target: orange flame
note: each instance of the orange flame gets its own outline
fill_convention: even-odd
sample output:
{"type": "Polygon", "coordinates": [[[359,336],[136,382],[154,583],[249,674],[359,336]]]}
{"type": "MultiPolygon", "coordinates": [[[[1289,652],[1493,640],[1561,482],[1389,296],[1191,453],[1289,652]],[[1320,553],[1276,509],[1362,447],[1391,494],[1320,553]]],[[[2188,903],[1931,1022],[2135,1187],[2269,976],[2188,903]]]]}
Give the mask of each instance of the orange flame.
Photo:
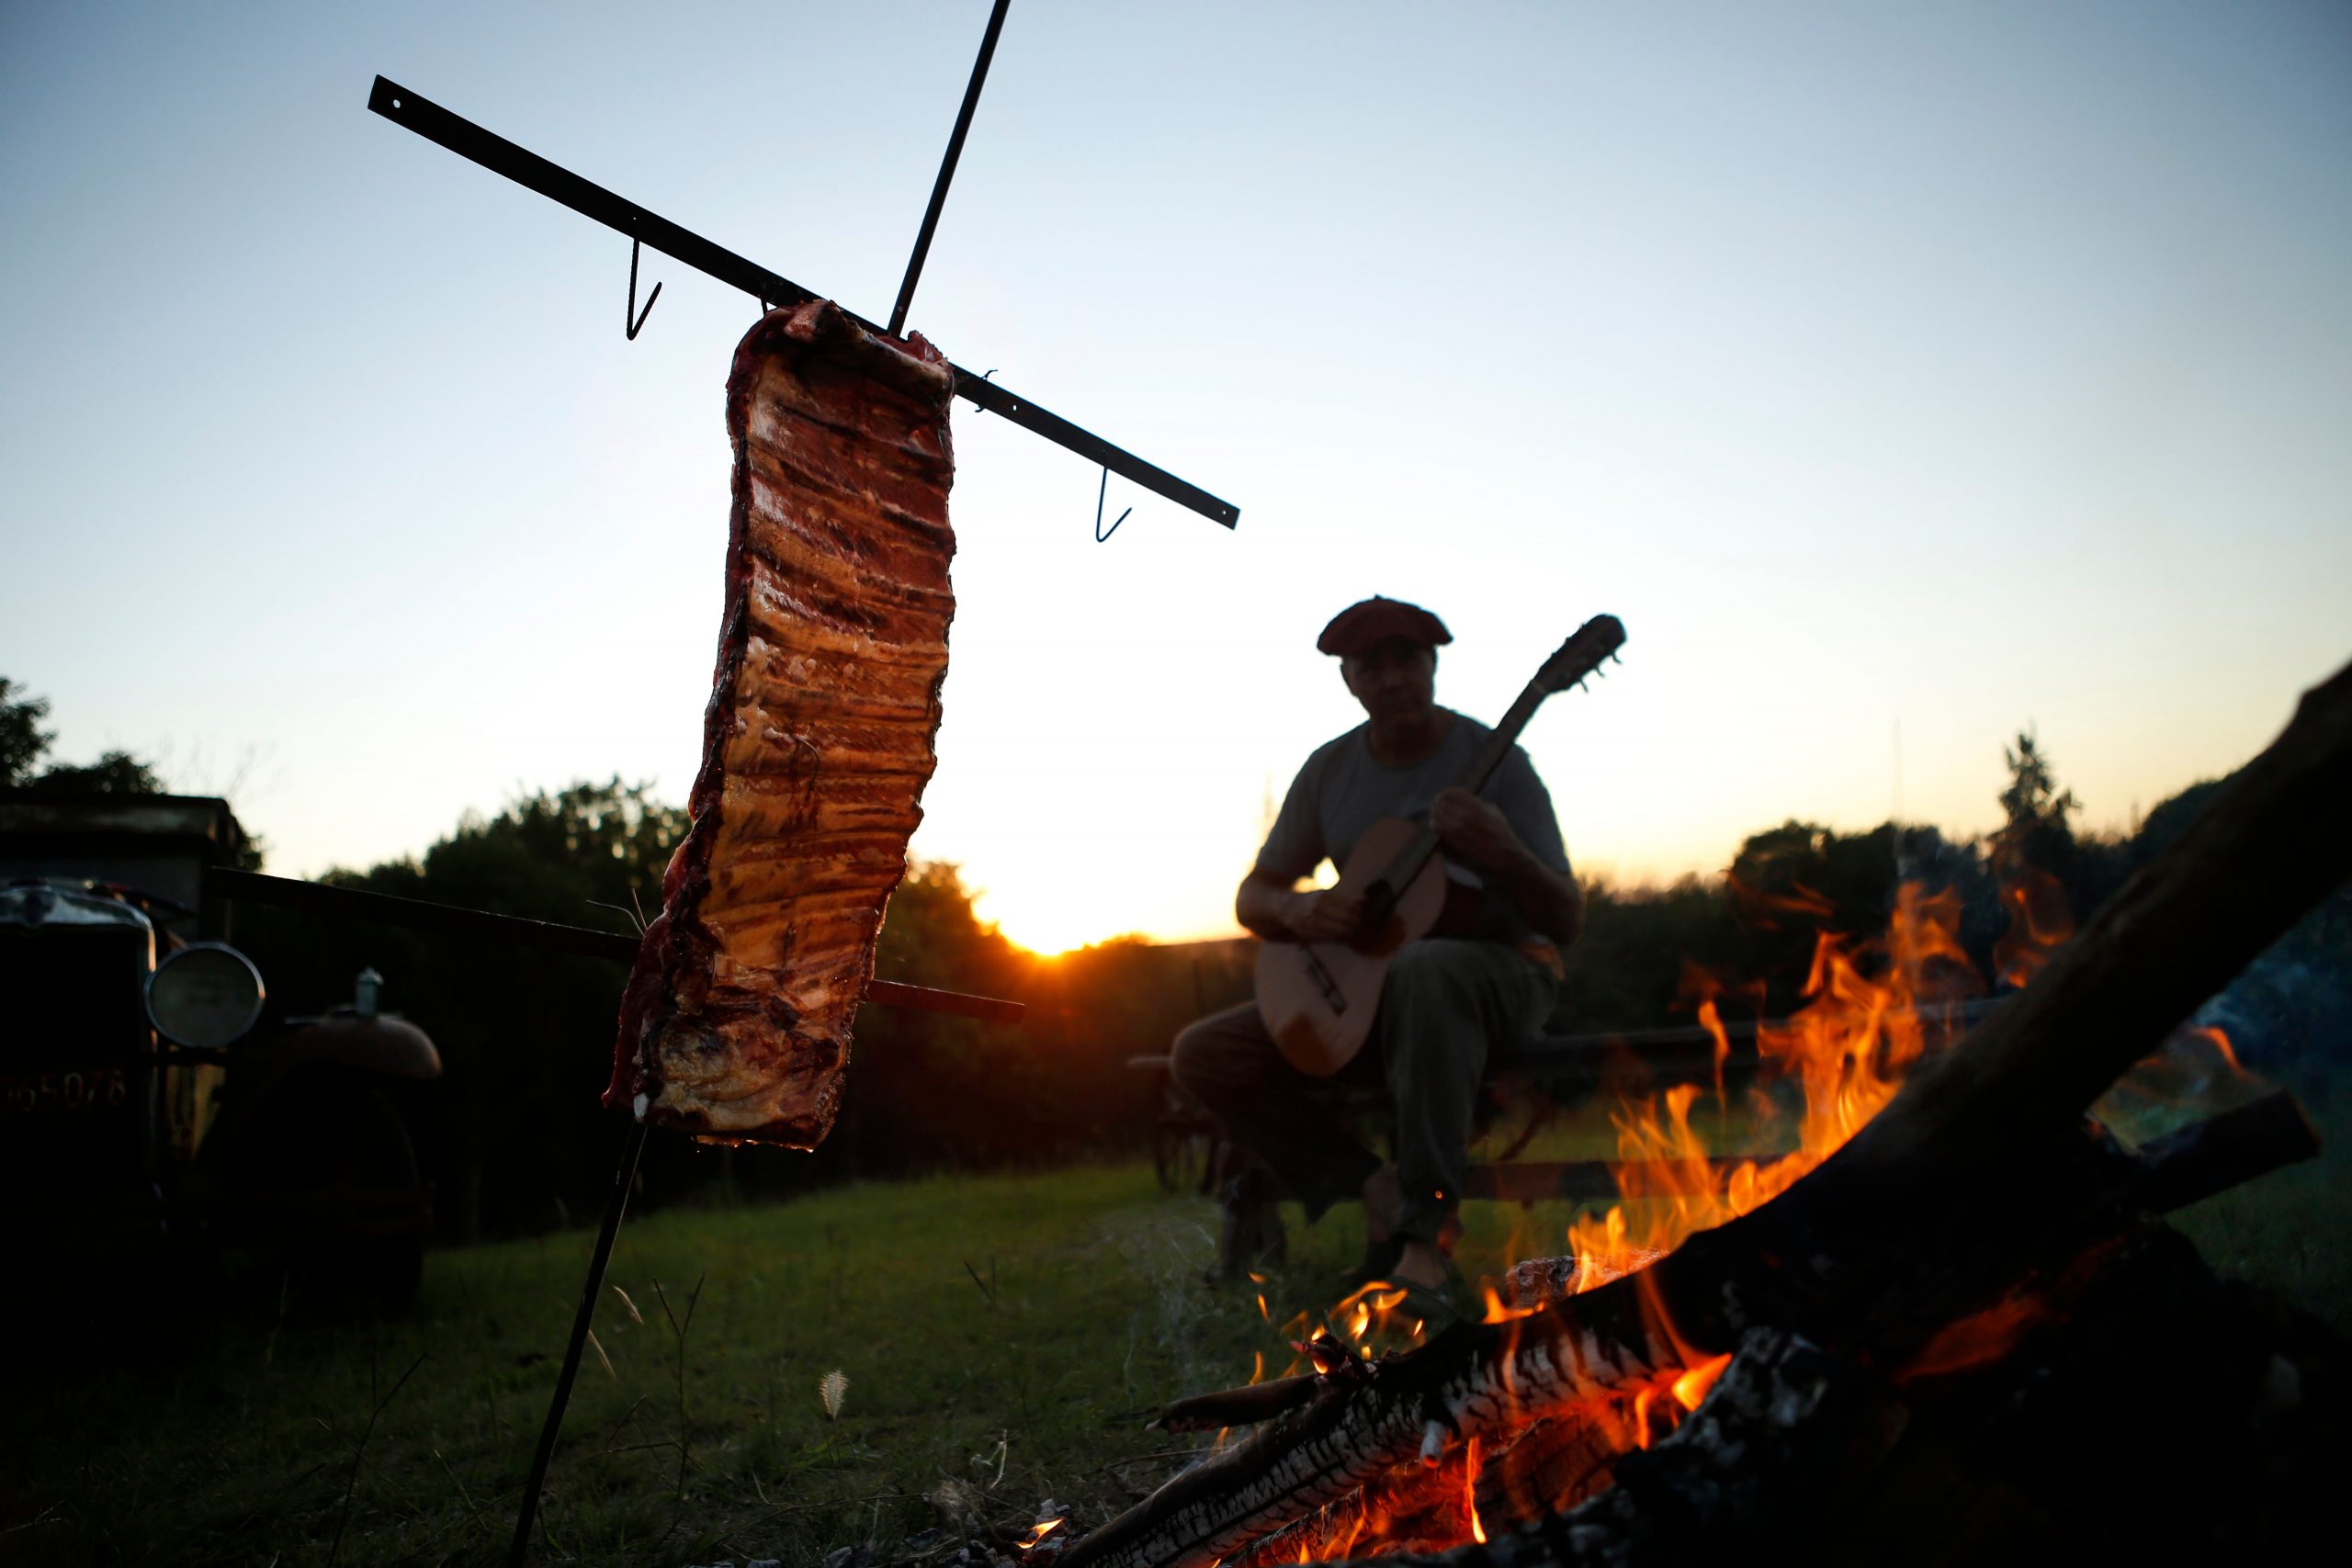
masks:
{"type": "Polygon", "coordinates": [[[2033,1327],[2056,1317],[2056,1312],[2041,1293],[2022,1291],[2007,1296],[1978,1313],[1946,1325],[1895,1377],[1899,1383],[1955,1372],[1992,1363],[2007,1355],[2033,1327]]]}
{"type": "Polygon", "coordinates": [[[1476,1483],[1480,1472],[1479,1440],[1474,1437],[1467,1442],[1463,1485],[1463,1495],[1473,1539],[1483,1545],[1487,1539],[1478,1514],[1476,1500],[1476,1483]]]}
{"type": "Polygon", "coordinates": [[[2185,1025],[2172,1032],[2155,1052],[2135,1064],[2109,1089],[2098,1105],[2102,1120],[2110,1112],[2132,1114],[2195,1106],[2208,1109],[2241,1100],[2264,1088],[2262,1079],[2244,1066],[2225,1031],[2212,1025],[2185,1025]]]}
{"type": "Polygon", "coordinates": [[[1724,1072],[1731,1055],[1730,1042],[1717,1002],[1727,994],[1736,994],[1750,1004],[1759,1020],[1764,1009],[1765,988],[1761,982],[1741,985],[1727,985],[1721,977],[1685,956],[1675,996],[1677,1007],[1694,1004],[1697,1022],[1707,1032],[1713,1044],[1713,1084],[1718,1106],[1726,1104],[1724,1072]]]}
{"type": "Polygon", "coordinates": [[[1058,1517],[1036,1522],[1023,1538],[1015,1543],[1016,1550],[1025,1551],[1035,1549],[1064,1523],[1063,1518],[1058,1517]]]}
{"type": "Polygon", "coordinates": [[[1674,1380],[1670,1387],[1674,1397],[1686,1411],[1695,1411],[1732,1360],[1732,1355],[1727,1351],[1690,1368],[1674,1380]]]}
{"type": "MultiPolygon", "coordinates": [[[[1759,1027],[1757,1047],[1768,1068],[1804,1091],[1794,1152],[1716,1165],[1689,1118],[1700,1090],[1689,1084],[1617,1109],[1620,1190],[1625,1201],[1599,1216],[1580,1215],[1570,1229],[1570,1250],[1580,1261],[1575,1290],[1585,1291],[1641,1268],[1695,1232],[1726,1223],[1770,1201],[1839,1147],[1891,1099],[1908,1070],[1925,1051],[1936,1008],[1978,989],[1957,934],[1960,908],[1957,892],[1926,893],[1917,884],[1905,884],[1884,937],[1862,943],[1827,931],[1818,937],[1804,992],[1807,1004],[1785,1023],[1759,1027]]],[[[1767,1100],[1758,1117],[1769,1124],[1779,1113],[1767,1100]]]]}
{"type": "Polygon", "coordinates": [[[1504,1303],[1493,1283],[1482,1280],[1480,1287],[1484,1303],[1480,1323],[1488,1325],[1497,1324],[1528,1316],[1538,1309],[1532,1306],[1521,1307],[1510,1305],[1504,1303]]]}
{"type": "Polygon", "coordinates": [[[1748,885],[1735,873],[1726,877],[1727,889],[1738,917],[1746,923],[1760,930],[1779,930],[1778,916],[1787,915],[1808,920],[1830,918],[1837,913],[1835,905],[1825,896],[1799,883],[1793,883],[1789,894],[1777,894],[1748,885]]]}
{"type": "Polygon", "coordinates": [[[1647,1450],[1651,1442],[1649,1415],[1656,1397],[1656,1388],[1645,1385],[1637,1393],[1634,1401],[1633,1413],[1634,1442],[1639,1449],[1647,1450]]]}

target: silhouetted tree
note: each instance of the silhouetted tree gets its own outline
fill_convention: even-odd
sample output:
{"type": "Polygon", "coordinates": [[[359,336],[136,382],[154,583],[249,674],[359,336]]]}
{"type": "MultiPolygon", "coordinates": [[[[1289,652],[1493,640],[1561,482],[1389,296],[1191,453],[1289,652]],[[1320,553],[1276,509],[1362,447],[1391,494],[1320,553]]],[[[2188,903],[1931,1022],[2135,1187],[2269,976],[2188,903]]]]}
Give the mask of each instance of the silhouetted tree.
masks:
{"type": "Polygon", "coordinates": [[[126,751],[116,750],[104,752],[96,762],[88,765],[59,764],[51,766],[24,786],[30,793],[51,795],[153,795],[166,793],[164,784],[150,764],[126,751]]]}
{"type": "Polygon", "coordinates": [[[2019,836],[2047,829],[2071,833],[2070,818],[2080,807],[2071,790],[2061,790],[2049,760],[2041,753],[2031,728],[2019,732],[2015,748],[2004,748],[2005,761],[2012,778],[1998,798],[2005,814],[2004,835],[2019,836]]]}
{"type": "Polygon", "coordinates": [[[149,795],[165,793],[165,786],[151,764],[122,750],[109,750],[92,764],[54,763],[38,773],[34,772],[54,741],[54,734],[38,728],[50,710],[48,699],[26,694],[28,689],[6,677],[0,677],[0,788],[18,788],[47,795],[149,795]]]}
{"type": "Polygon", "coordinates": [[[28,695],[26,688],[6,677],[0,677],[0,788],[16,788],[29,781],[37,765],[54,738],[54,733],[41,730],[39,725],[50,711],[47,699],[28,695]]]}

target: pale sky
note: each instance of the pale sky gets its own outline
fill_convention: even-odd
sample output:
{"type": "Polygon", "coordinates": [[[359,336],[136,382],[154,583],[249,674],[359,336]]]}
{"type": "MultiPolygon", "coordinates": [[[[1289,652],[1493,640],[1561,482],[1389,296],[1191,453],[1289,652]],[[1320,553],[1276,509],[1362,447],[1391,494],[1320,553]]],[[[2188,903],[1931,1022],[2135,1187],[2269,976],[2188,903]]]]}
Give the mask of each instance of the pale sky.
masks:
{"type": "MultiPolygon", "coordinates": [[[[1636,879],[1720,869],[1746,833],[1793,815],[1860,829],[1891,812],[1968,832],[1991,825],[2005,740],[2030,722],[2098,827],[2241,762],[2352,643],[2352,9],[2339,5],[1144,6],[1015,0],[911,319],[955,358],[1241,506],[1237,534],[1113,480],[1114,539],[1091,540],[1098,469],[958,402],[958,617],[922,854],[957,861],[1011,937],[1047,950],[1133,930],[1171,939],[1224,931],[1272,790],[1357,714],[1312,638],[1332,612],[1375,591],[1424,603],[1450,623],[1439,699],[1489,720],[1576,624],[1610,610],[1630,629],[1623,669],[1540,712],[1526,737],[1579,867],[1636,879]]],[[[161,758],[175,786],[224,790],[293,875],[410,852],[521,790],[619,773],[682,799],[695,769],[717,623],[729,491],[722,383],[750,299],[651,254],[662,297],[638,342],[622,339],[626,242],[364,111],[378,72],[872,318],[887,316],[989,7],[955,4],[6,6],[0,15],[0,671],[51,697],[63,760],[118,746],[161,758]]]]}

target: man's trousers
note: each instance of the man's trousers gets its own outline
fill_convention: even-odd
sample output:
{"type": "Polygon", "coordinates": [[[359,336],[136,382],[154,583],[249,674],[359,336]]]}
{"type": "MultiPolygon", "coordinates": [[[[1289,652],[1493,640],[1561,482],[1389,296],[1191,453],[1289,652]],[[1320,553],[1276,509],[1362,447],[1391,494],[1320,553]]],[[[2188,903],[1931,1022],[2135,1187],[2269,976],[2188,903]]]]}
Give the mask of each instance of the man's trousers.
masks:
{"type": "MultiPolygon", "coordinates": [[[[1490,1053],[1538,1033],[1556,998],[1557,982],[1552,972],[1502,944],[1432,938],[1408,944],[1390,964],[1370,1040],[1337,1077],[1360,1084],[1385,1081],[1395,1107],[1395,1149],[1403,1205],[1395,1234],[1433,1245],[1462,1193],[1470,1131],[1490,1053]]],[[[1267,1163],[1315,1219],[1334,1201],[1354,1197],[1380,1164],[1309,1091],[1310,1079],[1283,1060],[1253,1001],[1197,1021],[1177,1036],[1171,1064],[1173,1077],[1216,1118],[1233,1142],[1267,1163]]]]}

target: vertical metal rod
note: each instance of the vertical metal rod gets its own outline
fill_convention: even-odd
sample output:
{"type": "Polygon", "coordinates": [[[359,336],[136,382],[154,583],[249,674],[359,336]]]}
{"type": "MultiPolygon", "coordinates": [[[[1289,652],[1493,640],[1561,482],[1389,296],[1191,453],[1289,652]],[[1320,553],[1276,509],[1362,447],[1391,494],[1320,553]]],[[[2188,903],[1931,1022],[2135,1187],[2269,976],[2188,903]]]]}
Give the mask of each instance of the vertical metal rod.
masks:
{"type": "Polygon", "coordinates": [[[574,1322],[543,1429],[533,1459],[508,1559],[509,1568],[521,1568],[528,1550],[541,1493],[588,1336],[616,1238],[646,1140],[647,1123],[633,1121],[625,1139],[574,1322]]]}
{"type": "Polygon", "coordinates": [[[889,335],[901,336],[910,304],[977,104],[1011,0],[996,0],[888,324],[889,335]]]}

